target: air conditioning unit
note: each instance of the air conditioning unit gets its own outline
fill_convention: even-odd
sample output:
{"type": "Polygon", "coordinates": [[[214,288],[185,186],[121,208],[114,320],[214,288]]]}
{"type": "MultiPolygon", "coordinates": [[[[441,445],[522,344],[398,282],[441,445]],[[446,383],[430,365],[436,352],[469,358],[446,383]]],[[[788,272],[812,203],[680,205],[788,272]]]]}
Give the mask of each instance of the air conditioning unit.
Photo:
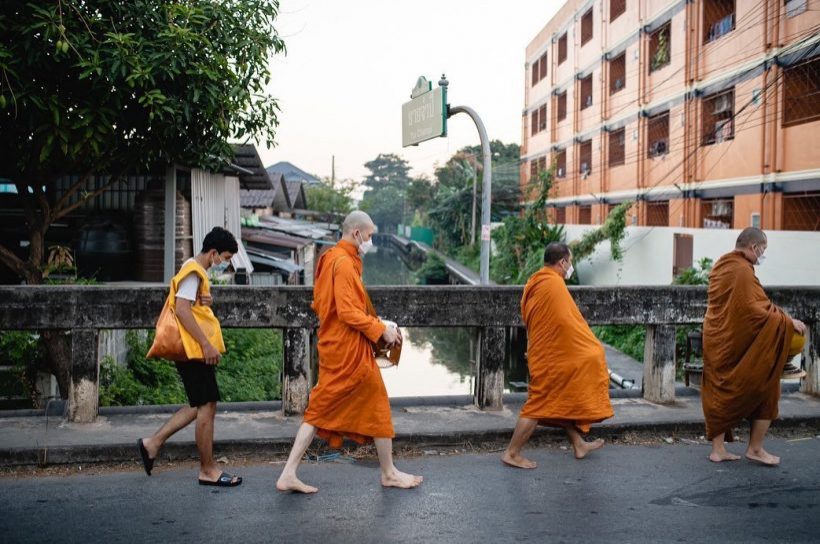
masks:
{"type": "Polygon", "coordinates": [[[714,128],[713,138],[715,143],[719,143],[732,138],[732,127],[731,120],[722,120],[716,122],[714,128]]]}
{"type": "Polygon", "coordinates": [[[619,90],[623,88],[623,82],[621,78],[615,80],[614,85],[615,90],[619,90]]]}
{"type": "Polygon", "coordinates": [[[729,94],[725,94],[716,98],[714,102],[713,114],[718,114],[726,112],[731,112],[732,105],[729,94]]]}
{"type": "Polygon", "coordinates": [[[557,167],[557,177],[564,177],[564,169],[559,167],[558,169],[557,167]]]}
{"type": "Polygon", "coordinates": [[[589,166],[587,162],[582,162],[580,166],[580,170],[581,174],[584,178],[588,176],[591,171],[589,166]]]}
{"type": "Polygon", "coordinates": [[[593,97],[590,95],[586,97],[585,103],[586,107],[588,107],[592,105],[593,101],[593,97]]]}
{"type": "Polygon", "coordinates": [[[667,144],[666,140],[659,140],[650,146],[650,154],[653,156],[658,156],[663,155],[667,153],[667,144]]]}

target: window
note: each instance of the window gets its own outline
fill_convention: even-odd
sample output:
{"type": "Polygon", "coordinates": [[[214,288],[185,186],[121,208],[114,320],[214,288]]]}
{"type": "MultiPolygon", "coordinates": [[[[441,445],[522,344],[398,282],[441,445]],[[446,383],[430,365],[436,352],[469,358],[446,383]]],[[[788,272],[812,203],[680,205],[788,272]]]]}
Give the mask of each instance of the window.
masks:
{"type": "Polygon", "coordinates": [[[647,130],[648,134],[647,141],[648,145],[647,152],[647,158],[662,156],[668,153],[669,131],[669,111],[667,111],[649,118],[647,130]]]}
{"type": "Polygon", "coordinates": [[[592,170],[592,141],[591,139],[578,144],[578,154],[579,158],[578,171],[583,178],[584,178],[590,174],[592,170]]]}
{"type": "Polygon", "coordinates": [[[735,0],[707,0],[704,4],[703,14],[704,22],[703,26],[704,30],[703,43],[705,44],[716,40],[734,30],[735,26],[735,0]]]}
{"type": "Polygon", "coordinates": [[[799,192],[801,193],[787,194],[783,194],[783,230],[814,231],[820,231],[820,192],[799,192]]]}
{"type": "Polygon", "coordinates": [[[783,116],[782,126],[787,127],[814,121],[820,119],[820,73],[820,56],[799,64],[785,69],[783,76],[784,83],[783,116]]]}
{"type": "Polygon", "coordinates": [[[704,228],[728,229],[733,228],[733,199],[706,199],[701,201],[701,214],[704,228]]]}
{"type": "Polygon", "coordinates": [[[591,206],[587,205],[588,206],[578,206],[578,224],[591,224],[591,206]]]}
{"type": "Polygon", "coordinates": [[[733,128],[734,102],[734,89],[730,89],[704,98],[702,102],[702,123],[703,145],[710,145],[732,139],[734,135],[733,128]]]}
{"type": "Polygon", "coordinates": [[[619,129],[609,133],[609,167],[623,165],[625,162],[625,128],[619,129]]]}
{"type": "Polygon", "coordinates": [[[558,39],[558,65],[564,62],[567,58],[567,34],[565,33],[558,39]]]}
{"type": "Polygon", "coordinates": [[[556,162],[556,178],[566,178],[566,148],[556,152],[555,158],[556,162]]]}
{"type": "Polygon", "coordinates": [[[670,62],[670,48],[671,20],[650,35],[650,61],[649,72],[651,73],[669,64],[670,62]]]}
{"type": "Polygon", "coordinates": [[[583,110],[593,105],[593,90],[592,73],[590,75],[580,80],[580,110],[583,110]]]}
{"type": "Polygon", "coordinates": [[[546,103],[539,108],[539,131],[546,130],[547,126],[547,110],[546,103]]]}
{"type": "Polygon", "coordinates": [[[532,182],[536,180],[538,176],[538,161],[536,160],[531,160],[530,163],[530,182],[532,182]]]}
{"type": "Polygon", "coordinates": [[[626,0],[610,0],[610,16],[609,18],[611,22],[618,18],[621,14],[625,13],[626,9],[626,0]]]}
{"type": "Polygon", "coordinates": [[[534,110],[531,114],[531,135],[535,135],[538,131],[539,121],[539,115],[538,110],[534,110]]]}
{"type": "Polygon", "coordinates": [[[538,170],[539,172],[544,171],[547,169],[546,156],[542,156],[542,157],[538,159],[538,170]]]}
{"type": "Polygon", "coordinates": [[[560,207],[555,208],[555,224],[566,224],[566,208],[560,207]]]}
{"type": "Polygon", "coordinates": [[[567,92],[565,91],[558,95],[557,96],[557,121],[562,121],[566,119],[567,115],[567,92]]]}
{"type": "Polygon", "coordinates": [[[547,75],[547,54],[544,52],[538,60],[534,61],[531,65],[531,78],[531,86],[535,86],[539,82],[544,79],[547,75]]]}
{"type": "Polygon", "coordinates": [[[610,94],[614,94],[622,90],[625,86],[626,80],[625,81],[626,72],[625,59],[626,57],[625,52],[609,61],[609,64],[610,94]]]}
{"type": "Polygon", "coordinates": [[[581,46],[582,46],[591,40],[593,36],[593,11],[591,7],[582,17],[581,22],[581,46]]]}
{"type": "Polygon", "coordinates": [[[647,226],[669,226],[669,201],[651,201],[647,203],[647,226]]]}

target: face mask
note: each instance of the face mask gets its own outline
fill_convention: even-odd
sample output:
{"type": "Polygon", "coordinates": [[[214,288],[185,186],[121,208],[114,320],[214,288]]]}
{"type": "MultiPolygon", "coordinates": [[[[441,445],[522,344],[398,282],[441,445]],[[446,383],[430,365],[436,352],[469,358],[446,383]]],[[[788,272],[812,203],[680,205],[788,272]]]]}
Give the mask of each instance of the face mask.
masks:
{"type": "Polygon", "coordinates": [[[358,237],[359,241],[359,248],[358,248],[360,255],[364,256],[369,251],[372,249],[373,245],[372,239],[370,240],[364,241],[360,233],[358,237]]]}
{"type": "Polygon", "coordinates": [[[763,264],[766,258],[766,256],[761,253],[760,255],[757,255],[757,251],[755,248],[754,253],[757,258],[755,265],[759,265],[758,266],[763,264]]]}
{"type": "Polygon", "coordinates": [[[569,280],[572,276],[574,271],[574,268],[572,264],[571,263],[565,274],[565,279],[569,280]]]}
{"type": "Polygon", "coordinates": [[[229,264],[229,261],[222,261],[219,263],[215,263],[212,259],[212,263],[211,270],[216,274],[220,274],[224,272],[227,268],[229,264]]]}

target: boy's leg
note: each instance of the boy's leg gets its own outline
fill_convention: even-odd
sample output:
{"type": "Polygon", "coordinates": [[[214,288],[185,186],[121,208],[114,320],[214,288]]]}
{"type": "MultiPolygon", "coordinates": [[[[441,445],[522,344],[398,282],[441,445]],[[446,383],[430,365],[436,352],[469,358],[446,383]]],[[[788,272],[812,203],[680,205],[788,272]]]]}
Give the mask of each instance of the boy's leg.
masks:
{"type": "Polygon", "coordinates": [[[163,445],[171,436],[191,423],[197,418],[197,408],[189,406],[183,406],[152,436],[142,439],[143,445],[148,452],[150,459],[155,459],[163,445]]]}

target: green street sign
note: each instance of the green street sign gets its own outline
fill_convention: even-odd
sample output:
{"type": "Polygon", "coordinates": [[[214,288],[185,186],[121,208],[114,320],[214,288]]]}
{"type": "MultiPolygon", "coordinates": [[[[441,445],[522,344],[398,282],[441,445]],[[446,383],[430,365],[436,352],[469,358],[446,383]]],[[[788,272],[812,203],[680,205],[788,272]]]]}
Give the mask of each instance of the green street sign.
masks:
{"type": "Polygon", "coordinates": [[[432,83],[422,76],[418,80],[411,94],[411,100],[402,105],[402,141],[403,147],[412,146],[424,141],[438,137],[446,136],[447,131],[446,124],[446,87],[438,87],[432,90],[432,83]]]}

